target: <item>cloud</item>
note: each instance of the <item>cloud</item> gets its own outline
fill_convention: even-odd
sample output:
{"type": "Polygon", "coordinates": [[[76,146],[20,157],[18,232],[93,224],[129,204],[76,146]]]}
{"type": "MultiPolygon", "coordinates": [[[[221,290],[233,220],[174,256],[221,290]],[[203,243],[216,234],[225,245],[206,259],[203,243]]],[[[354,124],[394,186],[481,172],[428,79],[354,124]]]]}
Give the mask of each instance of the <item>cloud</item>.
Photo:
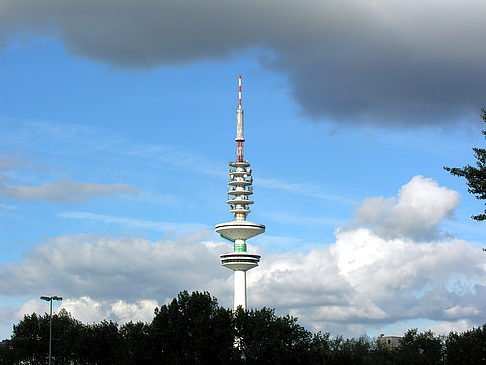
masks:
{"type": "Polygon", "coordinates": [[[268,306],[277,307],[280,313],[290,313],[298,317],[302,323],[314,330],[331,330],[335,333],[361,335],[367,326],[378,327],[411,319],[428,318],[436,324],[467,321],[469,326],[481,324],[486,308],[481,298],[486,291],[486,272],[483,259],[479,254],[479,248],[459,240],[441,242],[433,241],[419,244],[409,240],[380,238],[364,227],[356,230],[338,232],[336,242],[329,247],[316,247],[306,254],[263,255],[260,269],[250,272],[248,281],[251,306],[268,306]]]}
{"type": "Polygon", "coordinates": [[[9,307],[0,307],[0,324],[4,324],[9,325],[13,317],[14,319],[15,317],[15,312],[9,307]]]}
{"type": "Polygon", "coordinates": [[[9,210],[9,211],[18,209],[18,207],[13,205],[7,204],[0,204],[0,210],[9,210]]]}
{"type": "Polygon", "coordinates": [[[154,309],[160,305],[154,300],[139,300],[129,303],[121,300],[111,301],[96,301],[89,297],[82,297],[80,298],[72,298],[62,302],[62,307],[72,314],[74,318],[86,323],[99,322],[105,319],[110,319],[121,324],[131,321],[140,321],[150,323],[154,316],[154,309]]]}
{"type": "Polygon", "coordinates": [[[206,225],[194,223],[177,223],[158,221],[143,220],[112,216],[95,214],[87,212],[65,212],[57,214],[61,217],[73,219],[81,219],[92,220],[105,223],[111,223],[123,225],[127,228],[135,228],[137,229],[146,228],[163,232],[191,232],[203,229],[207,229],[206,225]]]}
{"type": "Polygon", "coordinates": [[[97,300],[122,300],[132,301],[140,299],[152,299],[164,301],[167,297],[171,297],[184,289],[206,288],[213,279],[219,277],[224,268],[220,267],[218,254],[229,249],[228,245],[222,243],[212,246],[206,246],[200,239],[209,233],[205,230],[171,240],[152,242],[142,238],[102,236],[91,234],[83,234],[57,237],[35,247],[32,252],[25,253],[23,262],[16,262],[0,265],[0,293],[11,296],[28,295],[37,296],[39,292],[55,293],[65,298],[79,298],[85,296],[97,300]]]}
{"type": "Polygon", "coordinates": [[[94,197],[99,196],[113,195],[120,194],[135,193],[139,190],[135,186],[131,185],[118,183],[105,185],[93,183],[84,183],[71,180],[60,180],[50,183],[46,183],[39,186],[13,185],[0,184],[0,195],[6,198],[25,200],[45,200],[57,202],[81,202],[94,197]]]}
{"type": "Polygon", "coordinates": [[[326,190],[330,190],[329,188],[317,183],[304,183],[290,182],[280,179],[265,178],[261,177],[254,181],[254,186],[281,190],[304,196],[307,196],[330,201],[347,204],[352,204],[353,200],[341,194],[326,193],[326,190]]]}
{"type": "Polygon", "coordinates": [[[350,225],[370,226],[376,235],[386,238],[394,238],[398,237],[409,238],[414,240],[429,239],[440,236],[437,226],[445,217],[450,216],[460,203],[460,196],[457,192],[438,185],[433,179],[418,175],[400,189],[397,202],[393,199],[386,199],[379,197],[365,199],[363,203],[356,213],[356,221],[350,225]]]}
{"type": "MultiPolygon", "coordinates": [[[[260,266],[248,272],[248,301],[251,307],[273,307],[280,314],[290,314],[299,317],[299,322],[314,331],[328,331],[349,336],[358,336],[368,329],[378,329],[426,320],[433,329],[444,331],[459,330],[483,324],[486,313],[486,265],[479,246],[445,235],[437,235],[437,226],[457,205],[456,193],[427,178],[416,176],[401,188],[396,198],[378,200],[378,213],[360,210],[368,220],[361,226],[355,221],[344,229],[336,229],[336,241],[330,245],[316,244],[306,253],[269,253],[253,244],[251,250],[262,255],[260,266]],[[405,218],[389,222],[388,217],[394,214],[405,218]],[[414,214],[428,223],[415,223],[414,214]],[[413,228],[422,233],[414,239],[413,228]]],[[[136,320],[149,320],[154,304],[162,305],[182,290],[207,290],[228,308],[232,306],[233,277],[231,271],[221,266],[219,255],[232,249],[227,243],[208,240],[209,231],[201,231],[155,242],[143,238],[104,236],[84,234],[57,237],[39,244],[23,255],[23,262],[0,264],[0,294],[6,296],[36,296],[40,293],[53,293],[65,297],[62,306],[86,322],[107,318],[121,321],[136,320]]]]}
{"type": "Polygon", "coordinates": [[[219,60],[229,57],[242,50],[259,48],[267,51],[259,57],[263,68],[280,71],[288,78],[290,91],[304,114],[314,119],[346,124],[358,123],[385,126],[417,127],[427,125],[446,125],[454,122],[475,120],[486,88],[486,47],[483,42],[486,26],[481,16],[486,10],[486,4],[478,0],[431,2],[379,0],[365,1],[353,0],[344,2],[330,1],[241,2],[209,1],[157,2],[153,1],[123,2],[106,1],[90,2],[72,1],[68,3],[55,1],[33,2],[5,1],[1,4],[0,37],[6,40],[30,32],[59,38],[71,53],[117,67],[143,69],[166,65],[178,65],[207,60],[219,60]]]}
{"type": "MultiPolygon", "coordinates": [[[[36,186],[28,185],[20,185],[4,184],[5,181],[13,178],[11,176],[7,177],[3,172],[11,172],[18,168],[26,167],[29,170],[46,170],[46,168],[37,166],[16,156],[7,155],[0,158],[0,197],[8,199],[31,200],[45,200],[57,202],[81,202],[98,196],[102,196],[122,194],[134,194],[138,193],[138,188],[132,185],[119,183],[111,184],[106,184],[87,183],[64,179],[36,186]]],[[[14,210],[17,207],[10,205],[0,204],[0,208],[14,210]]]]}
{"type": "MultiPolygon", "coordinates": [[[[24,315],[29,315],[33,313],[43,314],[45,313],[49,313],[50,309],[49,308],[49,303],[42,301],[39,299],[32,299],[22,304],[19,309],[15,313],[15,318],[18,320],[22,319],[24,315]]],[[[54,314],[56,310],[55,305],[56,302],[54,302],[53,307],[54,314]]]]}

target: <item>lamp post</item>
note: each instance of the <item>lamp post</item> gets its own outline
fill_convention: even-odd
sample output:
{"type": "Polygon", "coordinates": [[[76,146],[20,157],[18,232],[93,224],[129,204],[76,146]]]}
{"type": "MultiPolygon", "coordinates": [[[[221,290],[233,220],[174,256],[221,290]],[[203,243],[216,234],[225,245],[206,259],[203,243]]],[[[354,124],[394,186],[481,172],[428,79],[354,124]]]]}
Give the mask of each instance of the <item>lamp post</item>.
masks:
{"type": "Polygon", "coordinates": [[[49,353],[48,364],[51,365],[51,351],[52,333],[52,301],[54,300],[58,301],[62,301],[62,297],[54,296],[49,297],[45,296],[41,296],[40,299],[43,300],[50,302],[50,308],[49,327],[49,353]]]}

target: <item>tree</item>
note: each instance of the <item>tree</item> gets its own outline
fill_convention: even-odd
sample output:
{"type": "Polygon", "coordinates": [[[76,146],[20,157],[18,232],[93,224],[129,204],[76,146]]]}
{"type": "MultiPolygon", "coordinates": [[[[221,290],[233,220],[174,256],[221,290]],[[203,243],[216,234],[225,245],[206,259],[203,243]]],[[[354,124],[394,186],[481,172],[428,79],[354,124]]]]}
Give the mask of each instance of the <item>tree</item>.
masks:
{"type": "Polygon", "coordinates": [[[15,359],[13,349],[11,345],[11,341],[9,340],[4,340],[0,342],[0,365],[10,365],[15,363],[15,359]]]}
{"type": "MultiPolygon", "coordinates": [[[[34,313],[31,315],[25,315],[23,319],[16,325],[14,325],[13,333],[10,344],[14,358],[19,363],[25,362],[31,364],[45,364],[48,358],[49,324],[49,314],[45,313],[42,317],[34,313]]],[[[65,309],[61,309],[58,314],[52,315],[52,354],[56,364],[62,365],[74,362],[77,357],[76,350],[77,346],[83,326],[82,323],[72,317],[65,309]]]]}
{"type": "Polygon", "coordinates": [[[410,329],[404,334],[397,352],[398,364],[402,364],[407,365],[411,364],[422,365],[436,365],[441,363],[443,356],[443,339],[435,336],[431,330],[420,333],[419,334],[417,329],[410,329]]]}
{"type": "Polygon", "coordinates": [[[84,325],[78,341],[77,340],[76,353],[82,364],[91,364],[118,365],[123,363],[123,353],[122,348],[123,344],[123,340],[118,327],[118,324],[112,321],[103,320],[102,322],[88,325],[84,325]]]}
{"type": "Polygon", "coordinates": [[[445,343],[447,354],[447,365],[477,364],[486,363],[486,325],[483,325],[483,327],[475,328],[460,334],[452,331],[447,337],[445,343]]]}
{"type": "Polygon", "coordinates": [[[217,300],[208,293],[194,292],[190,295],[187,291],[183,291],[169,304],[155,309],[155,317],[150,326],[151,336],[153,343],[153,352],[152,363],[183,364],[228,364],[234,356],[234,329],[232,323],[232,311],[218,306],[217,300]]]}
{"type": "Polygon", "coordinates": [[[336,336],[330,340],[331,358],[327,363],[335,365],[354,365],[365,364],[367,359],[368,359],[371,347],[371,343],[367,337],[363,336],[357,339],[345,339],[341,336],[336,336]]]}
{"type": "Polygon", "coordinates": [[[23,362],[35,365],[40,364],[44,364],[48,356],[49,326],[49,315],[40,316],[34,313],[31,315],[25,315],[23,319],[18,324],[13,326],[13,334],[10,343],[13,349],[14,357],[17,362],[23,362]]]}
{"type": "Polygon", "coordinates": [[[263,308],[260,310],[254,310],[246,311],[239,308],[236,312],[234,321],[238,346],[241,352],[240,356],[244,359],[246,364],[309,364],[312,334],[301,326],[297,324],[297,319],[289,316],[289,315],[281,317],[276,316],[273,309],[263,308]]]}
{"type": "Polygon", "coordinates": [[[141,322],[129,322],[120,327],[120,333],[123,339],[123,349],[124,351],[123,356],[126,364],[134,365],[139,364],[151,364],[152,346],[149,332],[150,328],[148,324],[141,322]]]}
{"type": "MultiPolygon", "coordinates": [[[[473,148],[475,158],[477,159],[476,166],[467,165],[461,168],[454,168],[444,167],[445,170],[456,176],[465,177],[467,181],[468,191],[476,196],[477,199],[486,200],[486,149],[482,148],[473,148]]],[[[481,221],[486,220],[486,208],[484,213],[472,216],[473,220],[481,221]]],[[[486,122],[486,109],[481,108],[483,122],[486,122]]],[[[482,130],[482,134],[486,137],[486,130],[482,130]]]]}

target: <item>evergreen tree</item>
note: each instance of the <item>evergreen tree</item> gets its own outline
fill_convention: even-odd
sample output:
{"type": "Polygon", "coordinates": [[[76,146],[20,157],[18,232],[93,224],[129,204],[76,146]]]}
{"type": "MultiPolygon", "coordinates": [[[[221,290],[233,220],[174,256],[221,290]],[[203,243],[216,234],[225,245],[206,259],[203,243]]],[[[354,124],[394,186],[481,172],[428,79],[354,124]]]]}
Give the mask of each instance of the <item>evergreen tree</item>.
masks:
{"type": "MultiPolygon", "coordinates": [[[[477,159],[476,166],[467,165],[461,168],[454,168],[444,167],[445,170],[456,176],[465,177],[467,181],[468,191],[476,196],[477,199],[486,200],[486,148],[473,148],[475,158],[477,159]]],[[[484,213],[472,216],[473,220],[481,221],[486,220],[486,208],[484,213]]],[[[481,110],[482,114],[481,117],[486,124],[486,109],[482,108],[481,110]]],[[[482,130],[482,134],[486,136],[486,130],[482,130]]]]}

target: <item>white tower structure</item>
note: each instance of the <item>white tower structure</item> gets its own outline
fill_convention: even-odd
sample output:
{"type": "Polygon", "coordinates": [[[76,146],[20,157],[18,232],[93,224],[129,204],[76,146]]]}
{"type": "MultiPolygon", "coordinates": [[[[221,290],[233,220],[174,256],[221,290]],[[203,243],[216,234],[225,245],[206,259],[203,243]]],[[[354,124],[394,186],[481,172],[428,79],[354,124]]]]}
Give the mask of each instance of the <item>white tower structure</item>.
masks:
{"type": "Polygon", "coordinates": [[[243,142],[245,141],[243,131],[243,110],[241,104],[241,74],[239,77],[239,104],[237,108],[237,131],[235,140],[237,143],[237,158],[236,162],[230,162],[229,167],[228,198],[227,203],[231,207],[230,211],[234,216],[234,220],[216,225],[215,230],[223,237],[235,243],[233,252],[221,255],[222,265],[234,271],[235,286],[234,287],[234,307],[235,311],[240,305],[245,310],[247,306],[246,279],[246,271],[258,266],[260,259],[259,255],[247,253],[247,247],[246,240],[262,233],[266,230],[264,225],[247,221],[246,218],[250,212],[249,205],[255,203],[248,197],[253,194],[251,170],[249,162],[243,159],[243,142]]]}

